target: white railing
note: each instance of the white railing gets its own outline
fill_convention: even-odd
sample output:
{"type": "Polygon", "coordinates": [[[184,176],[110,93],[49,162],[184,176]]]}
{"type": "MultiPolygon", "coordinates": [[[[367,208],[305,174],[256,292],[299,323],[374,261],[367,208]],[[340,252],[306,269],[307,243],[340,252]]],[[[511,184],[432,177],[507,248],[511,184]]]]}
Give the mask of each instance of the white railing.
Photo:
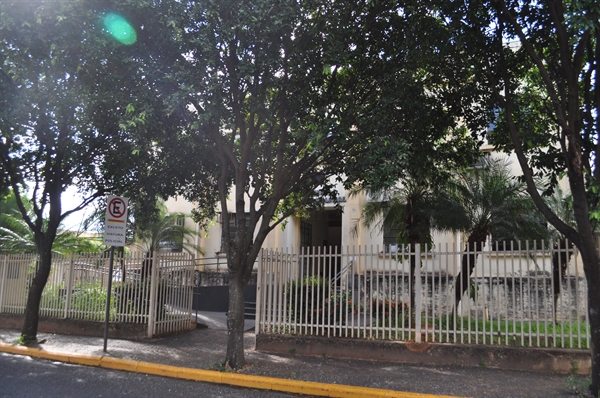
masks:
{"type": "MultiPolygon", "coordinates": [[[[111,296],[110,322],[123,322],[147,324],[149,337],[161,334],[191,329],[192,319],[191,309],[193,294],[194,259],[178,254],[155,253],[152,258],[137,253],[124,257],[115,256],[111,296]]],[[[76,254],[66,257],[54,255],[50,274],[42,295],[39,312],[41,316],[99,321],[103,321],[106,313],[106,300],[108,281],[109,259],[107,254],[76,254]]],[[[0,313],[24,314],[28,290],[35,272],[38,259],[37,255],[0,255],[0,313]]]]}
{"type": "Polygon", "coordinates": [[[258,277],[257,318],[258,333],[278,333],[376,339],[545,347],[589,348],[590,341],[587,311],[587,288],[577,250],[564,245],[524,244],[467,253],[455,247],[442,246],[409,248],[400,246],[395,253],[380,247],[349,247],[342,250],[314,248],[295,253],[291,250],[262,250],[258,277]],[[463,259],[467,265],[475,264],[466,287],[458,276],[463,259]],[[411,258],[417,260],[413,278],[409,277],[411,258]],[[456,306],[455,289],[464,291],[456,306]],[[414,303],[410,292],[414,287],[414,303]],[[343,268],[350,263],[352,269],[343,268]],[[557,266],[554,272],[553,257],[557,266]]]}

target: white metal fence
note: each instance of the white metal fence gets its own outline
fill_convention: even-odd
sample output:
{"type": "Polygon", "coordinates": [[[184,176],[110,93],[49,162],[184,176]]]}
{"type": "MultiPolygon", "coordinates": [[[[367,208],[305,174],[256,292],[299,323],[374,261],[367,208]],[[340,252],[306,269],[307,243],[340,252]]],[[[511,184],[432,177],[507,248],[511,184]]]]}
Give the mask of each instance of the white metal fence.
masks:
{"type": "Polygon", "coordinates": [[[586,349],[590,347],[586,283],[577,251],[564,241],[562,245],[544,244],[513,244],[509,246],[489,248],[479,252],[467,252],[444,245],[429,247],[348,247],[340,251],[336,248],[305,248],[300,254],[289,250],[265,250],[261,253],[258,280],[257,313],[258,333],[278,333],[396,340],[420,342],[424,341],[542,347],[562,347],[586,349]],[[463,261],[474,266],[466,287],[458,276],[463,261]],[[419,260],[410,280],[410,258],[419,260]],[[455,289],[466,292],[460,296],[459,306],[455,305],[455,289]],[[412,301],[411,288],[415,293],[412,301]]]}
{"type": "MultiPolygon", "coordinates": [[[[194,259],[178,254],[163,254],[155,253],[151,258],[138,253],[124,257],[115,256],[110,307],[110,322],[126,322],[148,324],[148,337],[190,329],[192,324],[192,312],[194,259]]],[[[66,257],[54,255],[48,282],[43,292],[40,308],[40,316],[100,321],[105,318],[109,263],[109,255],[87,254],[76,254],[66,257]]],[[[37,255],[0,255],[0,313],[22,314],[25,310],[28,290],[36,268],[38,259],[37,255]]]]}

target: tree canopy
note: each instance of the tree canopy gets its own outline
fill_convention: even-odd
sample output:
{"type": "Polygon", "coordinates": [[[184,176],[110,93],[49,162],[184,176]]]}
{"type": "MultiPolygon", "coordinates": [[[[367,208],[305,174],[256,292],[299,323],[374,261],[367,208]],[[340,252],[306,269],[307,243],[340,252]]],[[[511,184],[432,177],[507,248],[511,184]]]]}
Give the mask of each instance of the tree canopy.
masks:
{"type": "MultiPolygon", "coordinates": [[[[248,220],[246,228],[237,228],[235,237],[230,239],[228,223],[222,223],[230,275],[229,345],[226,359],[233,368],[243,365],[243,293],[263,241],[271,230],[302,208],[322,205],[324,195],[336,200],[335,183],[344,178],[347,185],[366,183],[383,187],[411,167],[415,174],[424,169],[445,170],[447,165],[473,161],[478,144],[458,122],[473,102],[462,98],[473,89],[471,84],[455,85],[453,90],[441,90],[452,79],[460,79],[464,74],[453,47],[447,45],[444,25],[426,8],[417,3],[402,6],[395,2],[247,1],[226,1],[185,1],[105,2],[122,14],[136,31],[137,41],[123,53],[139,83],[155,96],[156,109],[166,106],[166,115],[180,123],[178,133],[152,132],[152,162],[147,173],[159,174],[150,190],[163,195],[180,194],[198,204],[196,215],[198,222],[213,217],[218,203],[224,220],[231,213],[248,220]],[[228,199],[233,198],[234,208],[227,208],[228,199]]],[[[134,115],[146,110],[133,106],[134,115]]]]}
{"type": "Polygon", "coordinates": [[[67,216],[108,193],[140,192],[139,188],[154,171],[146,166],[156,155],[152,150],[152,143],[145,137],[153,130],[166,134],[180,126],[176,118],[163,113],[155,93],[142,83],[144,76],[134,63],[127,48],[114,40],[102,29],[102,11],[92,2],[84,1],[60,2],[40,0],[36,2],[5,1],[0,4],[0,99],[0,157],[2,190],[10,186],[25,225],[31,230],[40,260],[28,297],[23,337],[25,341],[36,339],[39,300],[49,272],[53,246],[61,223],[67,216]],[[76,186],[83,196],[81,203],[73,209],[63,210],[61,196],[69,186],[76,186]],[[22,200],[23,195],[27,195],[29,208],[22,200]]]}
{"type": "Polygon", "coordinates": [[[600,382],[600,263],[592,219],[598,217],[600,162],[598,157],[600,89],[598,82],[600,59],[600,5],[596,1],[582,0],[526,2],[504,0],[500,1],[442,1],[430,5],[447,27],[451,42],[462,52],[472,74],[471,79],[479,84],[482,90],[482,103],[487,104],[488,115],[495,126],[490,137],[492,143],[516,153],[528,192],[543,215],[556,229],[579,248],[588,285],[588,300],[592,337],[592,393],[597,397],[600,382]],[[551,194],[561,177],[566,177],[573,200],[573,214],[576,224],[574,229],[544,202],[543,193],[551,194]],[[549,184],[540,192],[536,186],[536,177],[544,177],[549,184]]]}
{"type": "MultiPolygon", "coordinates": [[[[322,205],[324,195],[336,200],[335,183],[341,179],[348,185],[365,183],[375,188],[387,186],[408,171],[418,176],[423,170],[441,180],[452,165],[474,162],[478,144],[460,122],[467,119],[470,127],[483,127],[485,119],[476,100],[480,87],[470,74],[442,19],[419,1],[402,4],[392,1],[226,1],[92,1],[54,2],[40,0],[33,9],[16,1],[3,2],[0,33],[7,43],[0,50],[2,61],[2,99],[8,106],[0,112],[3,139],[0,146],[3,173],[0,178],[18,193],[25,183],[32,185],[36,218],[27,223],[35,231],[40,251],[49,253],[59,221],[68,213],[61,210],[60,195],[66,186],[76,184],[89,194],[82,205],[107,192],[128,187],[142,203],[154,203],[154,196],[180,194],[197,203],[198,222],[214,216],[217,202],[225,220],[229,212],[248,220],[247,228],[238,228],[232,240],[227,222],[223,225],[230,277],[229,343],[226,359],[233,368],[243,365],[243,294],[262,243],[271,230],[302,208],[322,205]],[[115,10],[129,24],[116,35],[126,44],[115,40],[112,28],[103,27],[102,17],[115,10]],[[50,219],[45,230],[36,224],[47,205],[50,219]],[[228,199],[233,198],[234,208],[227,208],[228,199]]],[[[43,289],[44,273],[37,279],[43,289]]]]}

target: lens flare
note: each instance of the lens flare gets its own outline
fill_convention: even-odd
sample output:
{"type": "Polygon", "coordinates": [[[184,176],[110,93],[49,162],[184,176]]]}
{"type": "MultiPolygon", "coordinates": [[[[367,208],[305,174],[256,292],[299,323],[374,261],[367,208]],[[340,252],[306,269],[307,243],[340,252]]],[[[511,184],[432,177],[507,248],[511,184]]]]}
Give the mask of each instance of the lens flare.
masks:
{"type": "Polygon", "coordinates": [[[121,16],[117,14],[113,13],[105,14],[103,21],[104,25],[107,30],[115,39],[121,43],[126,45],[130,45],[135,43],[137,39],[137,35],[135,30],[127,20],[121,16]]]}

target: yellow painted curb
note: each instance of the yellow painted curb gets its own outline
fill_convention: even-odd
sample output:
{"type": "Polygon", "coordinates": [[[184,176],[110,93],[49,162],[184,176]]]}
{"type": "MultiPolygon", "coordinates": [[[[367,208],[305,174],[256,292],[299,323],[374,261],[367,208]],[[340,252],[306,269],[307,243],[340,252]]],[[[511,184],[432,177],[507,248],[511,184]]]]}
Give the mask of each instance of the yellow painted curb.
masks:
{"type": "Polygon", "coordinates": [[[154,363],[142,362],[138,362],[136,370],[137,372],[168,377],[173,377],[177,374],[175,372],[165,365],[162,365],[154,363]]]}
{"type": "Polygon", "coordinates": [[[97,356],[85,354],[68,354],[43,350],[41,349],[0,343],[0,352],[19,355],[23,355],[47,359],[76,364],[100,367],[117,370],[127,371],[218,384],[226,384],[235,386],[300,394],[318,396],[346,398],[371,397],[417,398],[453,398],[448,396],[403,392],[365,387],[361,387],[294,380],[283,379],[234,373],[228,373],[167,365],[102,356],[97,356]]]}
{"type": "Polygon", "coordinates": [[[217,372],[213,371],[197,369],[187,368],[180,368],[179,378],[184,379],[195,381],[206,382],[218,384],[224,384],[221,372],[217,372]]]}
{"type": "MultiPolygon", "coordinates": [[[[100,362],[100,367],[111,369],[119,370],[123,370],[133,372],[137,372],[138,361],[117,358],[102,356],[100,362]]],[[[76,362],[77,356],[72,357],[76,362]]]]}
{"type": "Polygon", "coordinates": [[[69,354],[68,359],[68,363],[75,363],[83,365],[98,367],[101,366],[102,357],[94,355],[82,354],[69,354]]]}
{"type": "Polygon", "coordinates": [[[24,347],[19,346],[15,345],[12,345],[1,343],[0,346],[1,351],[4,352],[12,354],[24,354],[23,349],[24,347]]]}

